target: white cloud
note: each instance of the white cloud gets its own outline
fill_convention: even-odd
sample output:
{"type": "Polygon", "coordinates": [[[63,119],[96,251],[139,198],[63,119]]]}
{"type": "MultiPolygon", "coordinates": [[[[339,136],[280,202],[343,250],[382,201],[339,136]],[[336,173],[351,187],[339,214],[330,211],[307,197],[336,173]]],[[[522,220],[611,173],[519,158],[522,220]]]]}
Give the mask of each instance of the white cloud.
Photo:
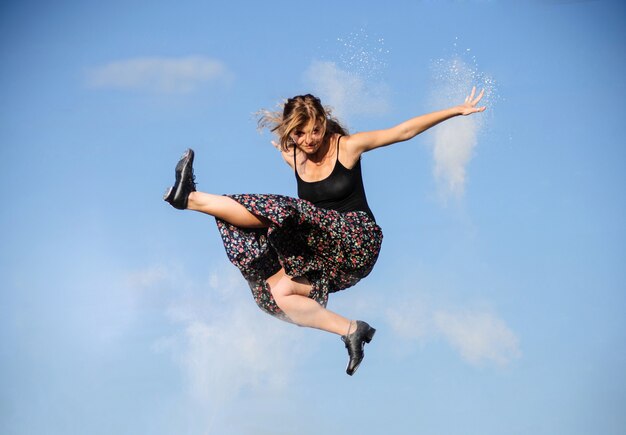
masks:
{"type": "Polygon", "coordinates": [[[305,73],[305,80],[311,84],[314,93],[322,99],[323,103],[332,107],[335,115],[341,119],[361,115],[374,115],[386,113],[389,108],[387,86],[381,82],[376,83],[365,78],[360,74],[341,69],[334,62],[322,61],[313,61],[305,73]]]}
{"type": "Polygon", "coordinates": [[[153,342],[152,350],[161,357],[170,358],[178,368],[182,394],[181,406],[190,426],[189,433],[214,433],[224,422],[224,416],[232,411],[233,403],[240,399],[244,391],[250,394],[263,394],[281,392],[288,386],[298,362],[308,360],[307,356],[315,347],[315,339],[303,338],[302,331],[293,325],[275,319],[259,310],[253,299],[248,285],[235,267],[225,261],[215,266],[212,273],[197,275],[183,266],[172,264],[153,266],[126,274],[126,287],[136,310],[148,310],[167,322],[168,329],[153,342]]]}
{"type": "Polygon", "coordinates": [[[433,333],[432,326],[431,315],[428,311],[428,305],[423,301],[413,300],[412,303],[407,303],[388,308],[386,311],[386,318],[392,328],[397,335],[403,338],[418,340],[424,339],[433,333]]]}
{"type": "Polygon", "coordinates": [[[167,278],[167,269],[163,266],[155,266],[141,270],[135,271],[127,274],[126,279],[126,283],[128,286],[136,291],[153,287],[167,278]]]}
{"type": "Polygon", "coordinates": [[[98,88],[106,88],[136,90],[160,93],[190,93],[211,82],[228,80],[230,76],[227,68],[221,61],[201,56],[190,56],[181,58],[149,57],[137,58],[115,61],[88,71],[87,81],[90,86],[98,88]]]}
{"type": "Polygon", "coordinates": [[[422,343],[432,339],[442,339],[458,352],[462,359],[472,365],[477,366],[490,363],[500,366],[505,366],[521,355],[518,338],[498,315],[491,310],[483,309],[469,309],[458,311],[447,309],[435,309],[423,298],[409,300],[402,300],[394,307],[387,309],[386,318],[396,335],[404,340],[408,339],[422,343]]]}
{"type": "Polygon", "coordinates": [[[507,326],[503,320],[493,313],[484,311],[465,311],[453,312],[441,310],[434,313],[434,319],[435,325],[452,347],[456,349],[466,361],[474,365],[479,365],[485,362],[491,362],[501,366],[506,365],[520,356],[519,342],[516,336],[507,326]]]}
{"type": "Polygon", "coordinates": [[[155,351],[170,354],[180,367],[191,399],[213,417],[245,388],[281,389],[286,386],[295,364],[307,351],[301,344],[302,338],[299,330],[292,325],[277,320],[260,311],[254,302],[247,284],[235,268],[225,265],[202,283],[190,281],[182,270],[163,277],[167,285],[176,296],[169,302],[165,313],[172,323],[174,333],[163,337],[154,344],[155,351]]]}

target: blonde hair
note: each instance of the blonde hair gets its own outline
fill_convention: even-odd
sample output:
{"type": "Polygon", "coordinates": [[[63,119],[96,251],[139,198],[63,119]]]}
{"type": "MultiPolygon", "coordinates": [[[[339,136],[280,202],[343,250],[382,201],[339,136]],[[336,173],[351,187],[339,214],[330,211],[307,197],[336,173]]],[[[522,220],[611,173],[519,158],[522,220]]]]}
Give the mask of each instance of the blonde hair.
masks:
{"type": "Polygon", "coordinates": [[[259,129],[267,128],[278,136],[278,148],[286,153],[293,144],[290,135],[294,130],[304,127],[312,121],[316,122],[320,122],[322,131],[324,132],[324,140],[334,133],[338,133],[344,135],[348,134],[347,130],[333,117],[331,109],[322,105],[320,99],[310,94],[306,94],[287,99],[282,105],[282,111],[274,111],[262,110],[257,113],[258,117],[258,125],[259,129]]]}

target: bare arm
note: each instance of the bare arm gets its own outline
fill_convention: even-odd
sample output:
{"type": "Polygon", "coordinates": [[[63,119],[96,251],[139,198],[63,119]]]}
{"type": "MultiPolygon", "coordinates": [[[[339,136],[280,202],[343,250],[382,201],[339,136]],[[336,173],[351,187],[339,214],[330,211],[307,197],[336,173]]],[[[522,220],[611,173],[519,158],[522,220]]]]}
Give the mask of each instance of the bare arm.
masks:
{"type": "Polygon", "coordinates": [[[447,109],[430,113],[412,118],[393,127],[388,129],[357,133],[346,138],[346,147],[350,148],[356,155],[381,147],[404,141],[411,139],[426,130],[444,121],[456,116],[470,114],[484,111],[486,107],[476,107],[484,93],[484,89],[475,99],[475,86],[471,93],[465,100],[463,104],[447,109]]]}
{"type": "Polygon", "coordinates": [[[294,166],[294,159],[295,147],[287,151],[283,151],[280,147],[277,142],[273,141],[272,140],[272,145],[279,150],[285,162],[293,169],[295,169],[294,166]]]}

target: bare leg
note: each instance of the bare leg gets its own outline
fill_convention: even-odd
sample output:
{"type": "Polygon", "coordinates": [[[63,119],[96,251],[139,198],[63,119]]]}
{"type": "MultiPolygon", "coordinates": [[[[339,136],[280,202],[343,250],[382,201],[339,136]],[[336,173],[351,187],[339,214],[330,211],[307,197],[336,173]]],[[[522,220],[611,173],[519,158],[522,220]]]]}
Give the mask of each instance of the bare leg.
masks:
{"type": "MultiPolygon", "coordinates": [[[[294,323],[303,326],[315,328],[341,335],[347,334],[354,325],[350,320],[323,307],[318,303],[308,297],[311,290],[311,284],[303,277],[294,278],[286,275],[282,268],[278,273],[271,277],[267,281],[273,296],[277,304],[294,323]]],[[[231,198],[224,196],[205,193],[196,191],[189,194],[187,209],[198,211],[221,219],[242,228],[263,228],[269,226],[270,221],[263,217],[254,215],[243,206],[231,198]]]]}
{"type": "Polygon", "coordinates": [[[323,307],[317,302],[308,297],[311,290],[311,285],[304,277],[299,277],[293,278],[286,275],[282,268],[278,273],[271,277],[267,281],[272,294],[278,306],[292,321],[300,326],[310,327],[341,335],[347,334],[353,324],[350,320],[323,307]]]}
{"type": "Polygon", "coordinates": [[[225,196],[205,193],[196,191],[189,194],[187,208],[190,210],[198,211],[221,219],[233,225],[244,228],[264,228],[269,226],[270,221],[263,217],[254,215],[243,206],[231,198],[225,196]]]}

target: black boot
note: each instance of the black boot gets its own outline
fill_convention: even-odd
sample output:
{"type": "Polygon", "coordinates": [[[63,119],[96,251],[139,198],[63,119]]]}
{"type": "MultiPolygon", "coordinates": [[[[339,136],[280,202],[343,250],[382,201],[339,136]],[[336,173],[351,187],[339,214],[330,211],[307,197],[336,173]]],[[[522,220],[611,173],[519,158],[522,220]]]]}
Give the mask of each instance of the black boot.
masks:
{"type": "Polygon", "coordinates": [[[347,375],[353,375],[356,371],[364,357],[364,343],[370,343],[376,331],[375,329],[365,322],[361,321],[356,321],[356,330],[349,334],[341,337],[344,342],[349,354],[350,359],[346,371],[347,375]]]}
{"type": "Polygon", "coordinates": [[[195,177],[193,173],[194,150],[188,149],[183,155],[179,161],[175,169],[175,184],[171,187],[169,189],[164,196],[164,200],[168,202],[174,207],[181,210],[187,208],[189,193],[196,191],[195,177]]]}

